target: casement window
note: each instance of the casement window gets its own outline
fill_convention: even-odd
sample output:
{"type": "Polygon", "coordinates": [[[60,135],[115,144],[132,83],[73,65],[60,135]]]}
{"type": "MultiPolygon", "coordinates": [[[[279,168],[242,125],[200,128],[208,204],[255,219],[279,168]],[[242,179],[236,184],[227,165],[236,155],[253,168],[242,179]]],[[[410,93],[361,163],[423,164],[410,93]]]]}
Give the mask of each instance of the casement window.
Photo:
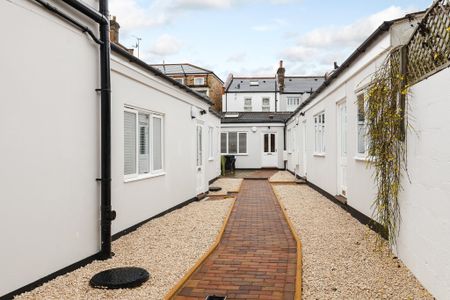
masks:
{"type": "Polygon", "coordinates": [[[287,100],[288,105],[291,106],[298,106],[300,103],[300,98],[298,97],[288,97],[287,100]]]}
{"type": "Polygon", "coordinates": [[[221,135],[221,154],[227,155],[228,154],[232,155],[233,154],[247,154],[247,132],[222,132],[221,135]]]}
{"type": "Polygon", "coordinates": [[[250,98],[245,98],[244,101],[244,111],[250,111],[251,113],[252,109],[252,99],[250,98]]]}
{"type": "Polygon", "coordinates": [[[213,127],[209,127],[208,129],[209,147],[209,160],[213,160],[214,158],[214,129],[213,127]]]}
{"type": "Polygon", "coordinates": [[[174,78],[174,80],[182,84],[184,84],[184,78],[174,78]]]}
{"type": "Polygon", "coordinates": [[[314,116],[315,140],[315,153],[321,154],[325,153],[325,112],[322,112],[314,116]]]}
{"type": "Polygon", "coordinates": [[[357,138],[357,153],[361,155],[367,155],[368,146],[367,133],[367,129],[365,117],[365,108],[366,106],[365,95],[366,94],[362,93],[358,95],[357,96],[357,133],[358,131],[357,138]]]}
{"type": "Polygon", "coordinates": [[[139,178],[161,173],[163,172],[163,116],[159,114],[129,108],[125,108],[124,115],[124,175],[125,179],[139,178]]]}
{"type": "Polygon", "coordinates": [[[265,112],[269,112],[270,110],[270,98],[262,98],[262,111],[265,112]]]}
{"type": "Polygon", "coordinates": [[[197,125],[196,133],[197,137],[196,136],[197,143],[197,147],[196,151],[197,155],[196,157],[197,167],[199,167],[203,166],[203,138],[202,136],[203,132],[203,128],[201,125],[197,125]]]}
{"type": "Polygon", "coordinates": [[[205,78],[203,77],[195,77],[194,80],[194,85],[205,85],[205,78]]]}

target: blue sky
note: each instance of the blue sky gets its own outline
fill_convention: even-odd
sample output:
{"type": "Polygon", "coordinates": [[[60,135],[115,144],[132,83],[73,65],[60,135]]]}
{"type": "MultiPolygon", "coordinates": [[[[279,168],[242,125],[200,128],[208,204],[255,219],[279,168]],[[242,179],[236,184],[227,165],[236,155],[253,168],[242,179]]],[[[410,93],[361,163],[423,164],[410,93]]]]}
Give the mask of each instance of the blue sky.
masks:
{"type": "Polygon", "coordinates": [[[117,19],[121,26],[120,42],[129,48],[136,43],[135,37],[141,37],[140,58],[149,63],[169,63],[188,62],[210,69],[223,79],[230,73],[243,76],[254,75],[273,75],[279,60],[284,59],[287,75],[323,75],[326,71],[331,69],[334,61],[341,62],[368,36],[384,21],[400,17],[407,13],[425,9],[431,4],[432,0],[352,0],[344,1],[290,0],[110,0],[110,11],[117,19]]]}

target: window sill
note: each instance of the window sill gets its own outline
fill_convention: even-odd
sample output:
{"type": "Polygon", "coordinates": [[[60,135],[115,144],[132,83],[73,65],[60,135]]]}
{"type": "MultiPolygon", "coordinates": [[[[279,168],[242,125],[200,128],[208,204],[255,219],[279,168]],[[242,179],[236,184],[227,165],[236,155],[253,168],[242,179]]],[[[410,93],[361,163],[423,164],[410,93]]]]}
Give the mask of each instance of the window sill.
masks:
{"type": "Polygon", "coordinates": [[[366,162],[370,162],[374,160],[373,157],[358,155],[354,157],[354,160],[357,161],[366,162]]]}
{"type": "Polygon", "coordinates": [[[313,156],[318,157],[324,157],[327,155],[324,153],[313,153],[313,156]]]}
{"type": "Polygon", "coordinates": [[[207,159],[209,160],[207,161],[214,161],[214,158],[212,157],[207,159]]]}
{"type": "Polygon", "coordinates": [[[150,174],[140,175],[136,177],[130,178],[125,178],[124,181],[125,183],[130,182],[139,181],[152,178],[158,177],[166,175],[166,173],[164,172],[158,172],[160,173],[156,173],[150,174]]]}
{"type": "Polygon", "coordinates": [[[233,153],[235,154],[231,153],[227,154],[223,153],[220,155],[225,156],[248,156],[248,153],[238,153],[240,154],[233,153]]]}

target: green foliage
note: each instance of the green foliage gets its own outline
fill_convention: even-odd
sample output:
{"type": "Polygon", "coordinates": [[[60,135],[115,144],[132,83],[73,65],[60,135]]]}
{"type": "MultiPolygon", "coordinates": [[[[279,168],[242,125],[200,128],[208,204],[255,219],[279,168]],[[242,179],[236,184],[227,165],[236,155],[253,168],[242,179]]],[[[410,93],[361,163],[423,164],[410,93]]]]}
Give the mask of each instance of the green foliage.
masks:
{"type": "Polygon", "coordinates": [[[374,217],[384,228],[389,236],[389,241],[391,245],[395,244],[398,231],[400,218],[399,195],[401,188],[402,173],[406,168],[406,156],[405,129],[406,111],[402,110],[400,103],[402,98],[406,99],[408,94],[404,76],[400,72],[400,50],[395,50],[388,57],[384,63],[373,76],[368,93],[367,107],[365,111],[365,117],[367,124],[367,133],[369,141],[368,154],[371,158],[370,163],[374,170],[374,177],[377,187],[377,194],[373,203],[374,217]]]}

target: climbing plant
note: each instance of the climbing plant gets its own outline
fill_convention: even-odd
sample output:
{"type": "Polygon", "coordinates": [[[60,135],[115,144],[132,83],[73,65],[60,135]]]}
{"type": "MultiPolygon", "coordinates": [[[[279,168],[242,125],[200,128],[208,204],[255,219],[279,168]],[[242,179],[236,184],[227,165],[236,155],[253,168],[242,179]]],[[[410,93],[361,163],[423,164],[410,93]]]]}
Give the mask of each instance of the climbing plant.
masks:
{"type": "Polygon", "coordinates": [[[374,218],[382,225],[391,244],[395,244],[400,217],[399,196],[401,185],[402,172],[406,169],[406,157],[405,128],[407,121],[407,108],[401,101],[407,101],[407,88],[404,75],[401,74],[400,49],[392,51],[380,68],[374,73],[367,95],[367,100],[365,112],[365,119],[367,123],[368,154],[371,158],[370,163],[374,169],[374,177],[377,187],[377,193],[373,203],[374,218]]]}

